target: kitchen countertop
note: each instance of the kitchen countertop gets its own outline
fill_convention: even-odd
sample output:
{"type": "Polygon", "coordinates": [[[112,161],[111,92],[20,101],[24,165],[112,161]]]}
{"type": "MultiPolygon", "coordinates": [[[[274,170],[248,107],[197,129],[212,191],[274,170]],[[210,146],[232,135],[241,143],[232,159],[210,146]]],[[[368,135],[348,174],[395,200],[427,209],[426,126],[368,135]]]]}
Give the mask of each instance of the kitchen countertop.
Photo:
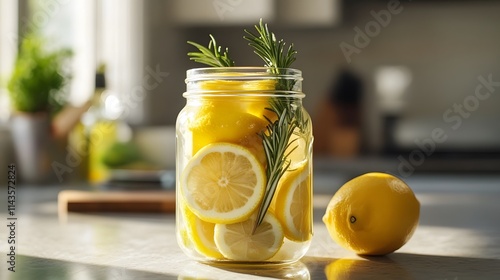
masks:
{"type": "MultiPolygon", "coordinates": [[[[0,233],[0,279],[192,279],[254,279],[259,278],[286,279],[500,279],[500,176],[491,176],[475,185],[454,189],[451,182],[465,182],[459,177],[420,177],[415,175],[409,180],[422,206],[419,226],[411,240],[397,252],[384,257],[363,258],[341,248],[331,240],[321,219],[327,204],[333,193],[320,186],[321,192],[314,195],[315,220],[312,245],[306,256],[293,265],[257,269],[205,265],[188,259],[177,245],[175,238],[175,214],[91,214],[71,213],[66,217],[57,216],[57,192],[69,187],[53,186],[18,186],[16,202],[16,237],[17,245],[15,273],[8,271],[7,255],[8,251],[7,237],[6,189],[1,188],[0,233]]],[[[317,184],[328,184],[328,179],[316,178],[317,184]]]]}

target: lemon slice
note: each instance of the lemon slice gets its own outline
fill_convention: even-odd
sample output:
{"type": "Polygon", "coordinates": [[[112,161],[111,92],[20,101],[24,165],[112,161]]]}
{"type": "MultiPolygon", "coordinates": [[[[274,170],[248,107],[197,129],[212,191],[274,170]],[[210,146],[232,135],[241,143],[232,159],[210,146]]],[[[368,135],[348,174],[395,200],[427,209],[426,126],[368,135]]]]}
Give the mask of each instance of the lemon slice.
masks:
{"type": "Polygon", "coordinates": [[[312,234],[311,218],[312,214],[311,195],[311,178],[308,164],[304,164],[295,170],[287,172],[279,183],[278,190],[275,198],[276,200],[273,206],[276,215],[283,225],[285,235],[288,239],[299,242],[309,240],[312,234]]]}
{"type": "MultiPolygon", "coordinates": [[[[206,80],[201,83],[201,89],[208,90],[213,90],[218,91],[216,90],[247,91],[273,90],[276,88],[276,81],[268,79],[258,80],[253,80],[245,79],[245,76],[242,75],[242,80],[206,80]]],[[[227,75],[230,76],[239,76],[237,75],[227,75]]]]}
{"type": "MultiPolygon", "coordinates": [[[[269,97],[262,94],[276,89],[276,80],[271,79],[257,80],[247,80],[244,75],[241,75],[243,80],[213,80],[203,81],[200,85],[200,89],[210,91],[214,94],[222,93],[223,94],[230,90],[234,94],[240,92],[246,95],[238,97],[237,103],[231,102],[235,98],[230,96],[228,97],[225,96],[216,98],[217,102],[220,106],[217,107],[227,108],[229,104],[232,103],[231,107],[236,108],[240,111],[250,113],[262,119],[264,115],[272,120],[276,118],[275,114],[264,108],[270,107],[269,102],[269,97]]],[[[241,76],[236,74],[227,76],[241,76]]]]}
{"type": "Polygon", "coordinates": [[[283,243],[284,235],[283,230],[279,221],[272,213],[268,211],[261,224],[258,226],[253,234],[252,233],[255,223],[256,214],[244,222],[232,224],[216,224],[215,229],[214,237],[216,245],[219,250],[226,258],[237,261],[264,261],[273,257],[281,247],[283,243]]]}
{"type": "Polygon", "coordinates": [[[289,144],[285,152],[286,155],[288,155],[286,159],[290,161],[290,165],[287,170],[295,170],[304,165],[307,160],[307,155],[310,154],[309,148],[306,141],[304,136],[301,135],[300,131],[297,127],[291,136],[289,140],[289,144]]]}
{"type": "Polygon", "coordinates": [[[186,207],[184,207],[183,211],[189,239],[191,240],[197,252],[205,256],[217,259],[223,258],[222,254],[218,250],[215,244],[214,239],[214,230],[215,224],[203,221],[199,218],[186,207]]]}
{"type": "Polygon", "coordinates": [[[254,155],[248,150],[238,145],[227,143],[216,143],[205,146],[189,161],[181,176],[181,193],[187,206],[202,220],[213,223],[236,223],[246,220],[254,211],[259,204],[263,196],[265,187],[265,174],[262,167],[254,155]]]}
{"type": "Polygon", "coordinates": [[[213,106],[212,102],[207,101],[206,104],[202,105],[197,113],[195,118],[189,123],[189,128],[192,133],[193,149],[193,155],[206,145],[214,143],[223,142],[231,143],[243,146],[250,149],[254,148],[254,155],[265,160],[265,156],[262,143],[262,139],[257,134],[265,129],[268,123],[265,119],[257,117],[251,114],[241,111],[236,108],[237,104],[230,104],[221,107],[217,106],[213,106]]]}
{"type": "Polygon", "coordinates": [[[191,241],[188,233],[186,228],[181,228],[179,232],[178,239],[184,246],[184,247],[189,248],[192,246],[192,242],[191,241]]]}

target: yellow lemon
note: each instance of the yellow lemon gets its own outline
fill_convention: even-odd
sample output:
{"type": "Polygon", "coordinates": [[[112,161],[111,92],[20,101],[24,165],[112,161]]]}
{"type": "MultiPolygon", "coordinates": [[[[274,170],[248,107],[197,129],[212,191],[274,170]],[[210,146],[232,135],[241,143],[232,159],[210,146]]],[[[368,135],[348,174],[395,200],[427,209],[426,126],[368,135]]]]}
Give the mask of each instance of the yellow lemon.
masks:
{"type": "MultiPolygon", "coordinates": [[[[276,85],[276,81],[267,79],[259,80],[255,80],[247,79],[242,75],[240,80],[209,80],[201,82],[200,88],[204,90],[221,91],[223,90],[228,91],[250,91],[250,93],[261,91],[274,90],[276,85]]],[[[230,76],[236,76],[235,74],[230,76]]]]}
{"type": "Polygon", "coordinates": [[[206,222],[199,218],[186,207],[184,207],[183,212],[188,236],[192,242],[196,251],[205,256],[217,259],[223,258],[222,254],[218,250],[215,244],[214,239],[214,230],[215,224],[206,222]]]}
{"type": "Polygon", "coordinates": [[[179,232],[178,239],[186,248],[190,248],[192,244],[188,233],[186,228],[181,228],[179,232]]]}
{"type": "Polygon", "coordinates": [[[213,223],[234,223],[246,220],[258,206],[263,196],[266,182],[264,170],[254,155],[248,150],[241,146],[229,143],[215,143],[203,148],[189,161],[180,178],[180,187],[183,200],[189,208],[202,220],[213,223]]]}
{"type": "MultiPolygon", "coordinates": [[[[274,115],[265,109],[269,107],[269,97],[260,95],[268,91],[276,90],[276,80],[246,80],[243,75],[241,80],[214,80],[204,81],[199,85],[202,90],[212,91],[215,94],[223,94],[224,92],[231,91],[233,95],[239,91],[249,95],[238,97],[239,101],[236,105],[241,112],[246,112],[254,115],[260,118],[265,115],[273,119],[274,115]]],[[[222,102],[228,102],[235,97],[217,97],[218,100],[222,102]]]]}
{"type": "Polygon", "coordinates": [[[212,143],[225,142],[231,143],[243,146],[252,151],[254,155],[258,158],[260,162],[265,162],[265,155],[262,140],[259,136],[258,133],[264,130],[267,124],[266,120],[245,112],[235,109],[235,105],[227,105],[228,107],[224,109],[218,109],[218,105],[214,105],[214,102],[205,102],[197,113],[197,117],[189,125],[192,135],[193,155],[202,148],[212,143]]]}
{"type": "Polygon", "coordinates": [[[228,142],[244,146],[253,151],[262,163],[266,160],[261,140],[258,134],[264,130],[268,124],[267,118],[272,120],[276,118],[275,113],[265,109],[270,107],[269,102],[269,96],[263,95],[267,91],[275,89],[275,80],[259,80],[255,81],[245,80],[243,76],[242,80],[225,80],[203,81],[200,85],[201,90],[209,91],[210,94],[201,98],[194,116],[188,125],[189,128],[192,133],[193,143],[193,154],[203,147],[209,144],[219,142],[228,142]],[[240,91],[246,95],[236,97],[223,95],[229,92],[233,95],[240,91]]]}
{"type": "Polygon", "coordinates": [[[418,224],[420,205],[414,194],[408,185],[397,177],[383,173],[367,173],[351,180],[344,184],[335,194],[330,201],[323,219],[331,236],[338,244],[359,254],[366,255],[382,255],[390,253],[400,248],[410,239],[418,224]]]}
{"type": "Polygon", "coordinates": [[[312,235],[312,193],[311,183],[312,179],[308,164],[303,164],[302,166],[292,171],[287,171],[280,181],[277,192],[275,194],[273,206],[271,208],[283,226],[286,237],[291,240],[299,242],[309,240],[312,235]]]}
{"type": "Polygon", "coordinates": [[[274,215],[268,211],[261,224],[256,229],[254,233],[252,233],[255,223],[256,215],[251,216],[251,218],[239,223],[231,224],[216,224],[215,229],[215,242],[219,250],[226,258],[237,261],[264,261],[273,257],[282,246],[284,237],[283,231],[280,223],[274,215]]]}
{"type": "Polygon", "coordinates": [[[308,159],[307,156],[310,152],[310,148],[306,140],[306,136],[300,133],[300,129],[296,128],[291,136],[289,140],[289,144],[285,152],[290,163],[288,170],[294,170],[305,164],[308,159]]]}

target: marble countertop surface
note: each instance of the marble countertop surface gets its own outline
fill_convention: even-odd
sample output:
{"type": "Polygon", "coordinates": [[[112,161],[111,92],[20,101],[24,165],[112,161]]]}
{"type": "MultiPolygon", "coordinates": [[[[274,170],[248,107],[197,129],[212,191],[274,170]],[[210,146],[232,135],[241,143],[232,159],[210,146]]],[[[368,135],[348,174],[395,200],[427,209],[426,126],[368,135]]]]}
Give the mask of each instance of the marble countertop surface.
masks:
{"type": "Polygon", "coordinates": [[[422,207],[419,226],[411,240],[397,252],[384,257],[363,258],[341,248],[331,240],[321,220],[327,204],[333,193],[323,192],[314,196],[314,235],[311,247],[306,256],[293,265],[257,269],[215,266],[199,263],[186,257],[177,245],[175,237],[175,214],[93,214],[71,213],[65,217],[57,214],[57,192],[69,187],[43,186],[18,186],[16,212],[16,255],[15,272],[8,271],[9,245],[6,238],[8,234],[7,189],[1,188],[0,215],[0,279],[204,279],[457,279],[500,279],[500,178],[494,177],[488,180],[489,187],[473,186],[468,189],[453,190],[446,179],[412,179],[423,186],[434,184],[442,187],[433,190],[423,187],[415,190],[422,207]]]}

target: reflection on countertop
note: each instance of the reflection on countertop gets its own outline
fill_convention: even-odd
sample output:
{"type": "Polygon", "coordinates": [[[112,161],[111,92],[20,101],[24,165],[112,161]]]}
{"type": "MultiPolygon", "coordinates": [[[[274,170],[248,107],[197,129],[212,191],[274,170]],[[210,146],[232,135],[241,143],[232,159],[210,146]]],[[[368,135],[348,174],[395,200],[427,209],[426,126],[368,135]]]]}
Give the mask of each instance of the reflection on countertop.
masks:
{"type": "MultiPolygon", "coordinates": [[[[315,232],[310,250],[300,262],[290,265],[253,268],[202,264],[188,259],[177,245],[175,238],[175,214],[92,214],[70,213],[64,222],[57,217],[57,192],[72,187],[42,186],[19,186],[17,212],[18,219],[16,273],[11,273],[4,268],[0,273],[0,279],[258,279],[461,279],[496,279],[500,273],[500,187],[500,176],[483,177],[444,175],[425,176],[415,175],[408,178],[422,206],[420,224],[411,240],[397,252],[384,257],[365,258],[344,250],[332,241],[320,219],[334,190],[319,190],[314,198],[315,232]]],[[[341,182],[344,178],[332,176],[316,175],[315,183],[328,184],[332,179],[341,182]]],[[[0,201],[0,216],[6,221],[6,201],[0,201]]],[[[4,241],[0,246],[3,255],[7,249],[4,241]]]]}

